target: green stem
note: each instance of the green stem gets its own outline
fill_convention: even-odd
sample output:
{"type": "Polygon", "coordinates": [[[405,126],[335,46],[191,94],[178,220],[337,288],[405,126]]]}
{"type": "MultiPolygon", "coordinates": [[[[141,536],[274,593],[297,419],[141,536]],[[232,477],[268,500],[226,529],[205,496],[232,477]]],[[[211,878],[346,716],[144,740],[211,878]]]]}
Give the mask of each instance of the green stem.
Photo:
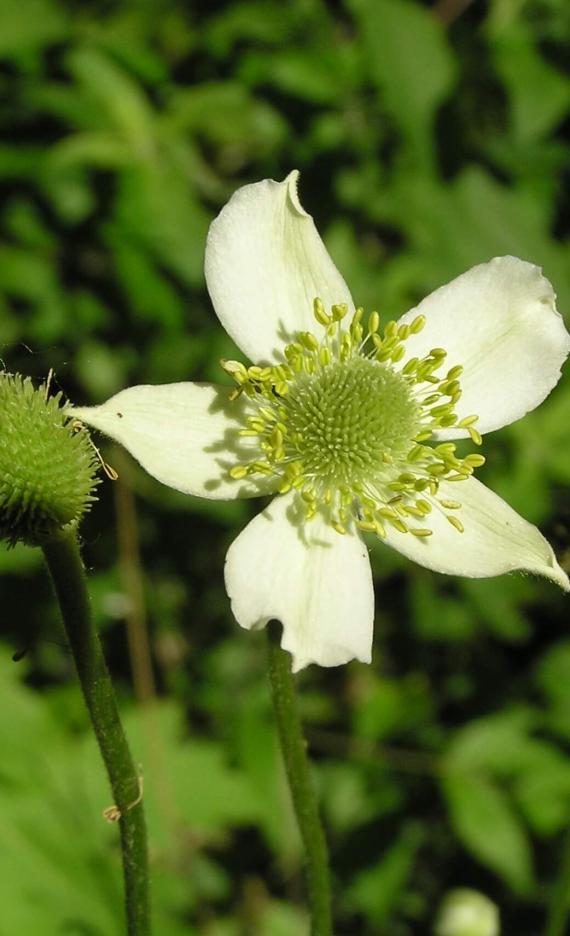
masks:
{"type": "Polygon", "coordinates": [[[268,626],[269,672],[279,737],[294,807],[305,850],[306,869],[311,910],[311,936],[332,936],[331,896],[328,851],[319,813],[319,809],[299,713],[290,655],[280,648],[280,626],[272,622],[268,626]]]}
{"type": "Polygon", "coordinates": [[[570,908],[570,829],[565,834],[562,850],[562,855],[558,877],[554,885],[550,905],[548,909],[547,920],[545,931],[545,936],[563,936],[567,931],[567,924],[570,908]]]}
{"type": "Polygon", "coordinates": [[[41,544],[59,601],[66,632],[75,662],[83,693],[110,781],[114,802],[120,814],[120,827],[126,898],[127,936],[148,936],[150,929],[147,847],[146,829],[139,778],[120,719],[112,683],[104,658],[100,641],[92,620],[85,573],[75,531],[60,534],[41,544]]]}

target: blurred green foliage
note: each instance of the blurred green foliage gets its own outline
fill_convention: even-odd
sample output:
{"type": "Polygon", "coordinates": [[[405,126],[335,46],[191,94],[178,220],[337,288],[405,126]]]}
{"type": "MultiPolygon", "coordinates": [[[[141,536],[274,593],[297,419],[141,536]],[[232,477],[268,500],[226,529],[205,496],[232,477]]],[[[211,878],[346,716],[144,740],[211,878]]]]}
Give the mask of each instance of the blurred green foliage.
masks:
{"type": "MultiPolygon", "coordinates": [[[[4,0],[0,5],[0,188],[0,355],[7,369],[42,378],[54,367],[56,384],[76,403],[98,402],[129,383],[221,378],[218,359],[233,354],[205,293],[202,265],[207,225],[231,193],[242,183],[302,169],[301,192],[358,302],[393,317],[468,266],[508,252],[543,265],[567,314],[570,309],[570,152],[563,136],[570,117],[570,9],[565,0],[494,0],[487,4],[428,4],[413,0],[217,0],[108,0],[4,0]]],[[[442,894],[451,886],[479,887],[501,907],[505,934],[537,936],[559,871],[563,831],[570,825],[570,652],[567,601],[552,585],[519,576],[477,582],[434,576],[379,545],[372,547],[378,597],[374,665],[305,672],[300,679],[303,707],[333,855],[338,936],[427,934],[442,894]]],[[[306,933],[299,845],[276,748],[267,683],[263,636],[237,632],[222,585],[223,552],[256,505],[199,502],[160,487],[114,450],[102,452],[121,472],[119,487],[107,483],[83,533],[95,608],[144,775],[150,822],[157,934],[223,936],[306,933]],[[133,602],[118,560],[140,570],[160,702],[135,705],[124,624],[133,602]],[[120,537],[129,486],[137,495],[140,555],[120,537]]],[[[0,818],[0,936],[58,933],[110,936],[121,931],[120,873],[115,834],[99,817],[109,794],[87,727],[48,583],[36,552],[1,550],[3,653],[0,664],[0,818]],[[17,667],[8,655],[21,647],[30,651],[17,667]]],[[[540,410],[486,441],[483,479],[547,534],[569,569],[570,380],[567,376],[540,410]]]]}

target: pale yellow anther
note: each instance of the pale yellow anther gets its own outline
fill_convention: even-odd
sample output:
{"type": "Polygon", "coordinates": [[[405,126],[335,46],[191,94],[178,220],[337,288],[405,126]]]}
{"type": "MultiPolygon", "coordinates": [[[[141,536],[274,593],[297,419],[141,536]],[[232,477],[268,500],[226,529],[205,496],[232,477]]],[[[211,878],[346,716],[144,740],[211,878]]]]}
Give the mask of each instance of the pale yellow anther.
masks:
{"type": "Polygon", "coordinates": [[[419,363],[419,359],[417,357],[413,357],[408,360],[402,369],[402,374],[410,375],[416,371],[419,363]]]}
{"type": "Polygon", "coordinates": [[[391,356],[393,349],[393,345],[389,347],[389,344],[385,342],[382,348],[377,351],[375,357],[378,362],[385,362],[389,360],[391,356]]]}
{"type": "Polygon", "coordinates": [[[460,388],[459,380],[452,380],[450,381],[442,381],[439,386],[439,392],[443,395],[452,397],[460,388]]]}
{"type": "Polygon", "coordinates": [[[433,535],[433,531],[431,529],[423,528],[409,528],[409,532],[415,536],[419,538],[425,538],[433,535]]]}
{"type": "Polygon", "coordinates": [[[432,417],[436,417],[448,415],[452,411],[452,406],[449,402],[444,404],[440,404],[435,406],[430,409],[430,413],[432,417]]]}
{"type": "Polygon", "coordinates": [[[235,480],[240,480],[246,477],[248,473],[248,467],[241,465],[236,465],[231,468],[229,473],[231,477],[235,480]]]}
{"type": "Polygon", "coordinates": [[[352,348],[352,343],[351,338],[349,334],[346,333],[342,335],[340,343],[340,349],[339,356],[341,361],[346,361],[350,356],[352,348]]]}
{"type": "Polygon", "coordinates": [[[342,535],[346,535],[346,528],[343,524],[338,521],[333,521],[332,523],[332,527],[334,528],[336,532],[342,535]]]}
{"type": "Polygon", "coordinates": [[[252,463],[249,470],[265,474],[274,474],[274,468],[267,462],[258,461],[252,463]]]}
{"type": "Polygon", "coordinates": [[[398,332],[398,325],[396,321],[391,320],[386,323],[384,330],[384,334],[385,338],[397,338],[398,332]]]}
{"type": "Polygon", "coordinates": [[[318,350],[319,344],[315,336],[310,332],[300,332],[299,337],[300,341],[305,349],[309,351],[313,351],[318,350]]]}
{"type": "Polygon", "coordinates": [[[405,347],[402,345],[398,345],[394,350],[391,355],[391,360],[395,363],[399,362],[404,357],[405,353],[405,347]]]}
{"type": "Polygon", "coordinates": [[[447,380],[454,380],[462,375],[465,369],[460,365],[456,365],[449,370],[447,374],[447,380]]]}
{"type": "Polygon", "coordinates": [[[480,418],[476,415],[471,415],[462,419],[458,423],[458,428],[467,428],[474,425],[480,418]]]}
{"type": "Polygon", "coordinates": [[[450,515],[446,515],[448,522],[459,532],[464,533],[464,526],[462,522],[456,516],[450,515]]]}
{"type": "Polygon", "coordinates": [[[372,335],[378,332],[379,327],[380,323],[380,317],[377,311],[374,311],[370,314],[367,325],[368,333],[372,335]]]}
{"type": "Polygon", "coordinates": [[[358,322],[353,322],[350,327],[350,333],[355,344],[358,344],[362,339],[364,332],[363,326],[358,322]]]}
{"type": "Polygon", "coordinates": [[[411,332],[411,328],[409,324],[403,324],[398,327],[398,336],[399,340],[404,341],[408,338],[411,332]]]}
{"type": "Polygon", "coordinates": [[[363,520],[358,520],[356,523],[357,526],[361,531],[371,533],[376,533],[378,528],[377,523],[373,521],[363,520]]]}
{"type": "MultiPolygon", "coordinates": [[[[348,305],[344,303],[332,305],[331,309],[332,317],[335,322],[339,322],[347,315],[348,311],[348,305]]],[[[360,317],[362,317],[363,312],[364,311],[360,309],[356,311],[353,321],[355,320],[358,313],[361,313],[360,317]]]]}
{"type": "Polygon", "coordinates": [[[262,431],[266,428],[266,424],[264,420],[256,417],[248,417],[247,422],[249,427],[258,431],[262,431]]]}
{"type": "Polygon", "coordinates": [[[319,362],[322,367],[328,366],[331,362],[331,355],[330,350],[326,347],[321,347],[319,351],[319,362]]]}
{"type": "Polygon", "coordinates": [[[429,502],[424,499],[417,499],[416,502],[417,507],[426,515],[432,511],[432,506],[429,502]]]}
{"type": "Polygon", "coordinates": [[[331,322],[331,316],[327,313],[321,300],[318,297],[314,299],[313,306],[313,313],[315,318],[318,323],[324,326],[328,326],[331,322]]]}
{"type": "Polygon", "coordinates": [[[468,427],[468,432],[474,444],[478,445],[482,445],[482,436],[480,432],[473,426],[468,427]]]}
{"type": "Polygon", "coordinates": [[[409,527],[401,518],[397,517],[395,518],[387,518],[389,523],[397,530],[402,533],[406,533],[409,532],[409,527]]]}
{"type": "Polygon", "coordinates": [[[466,456],[463,460],[463,464],[472,468],[480,467],[485,464],[486,460],[485,456],[477,453],[473,453],[466,456]]]}
{"type": "Polygon", "coordinates": [[[247,370],[243,363],[232,360],[221,359],[220,364],[223,369],[231,376],[240,375],[247,378],[247,370]]]}
{"type": "Polygon", "coordinates": [[[416,445],[410,451],[407,456],[407,462],[413,463],[417,461],[424,455],[425,451],[424,446],[416,445]]]}
{"type": "Polygon", "coordinates": [[[435,453],[441,456],[453,455],[456,450],[456,444],[452,442],[445,443],[441,443],[434,448],[435,453]]]}
{"type": "Polygon", "coordinates": [[[424,328],[426,321],[426,317],[423,315],[419,315],[410,323],[410,330],[412,334],[418,334],[424,328]]]}
{"type": "Polygon", "coordinates": [[[281,430],[276,426],[271,433],[271,440],[273,445],[277,448],[281,448],[283,444],[283,434],[281,430]]]}
{"type": "Polygon", "coordinates": [[[445,509],[460,509],[462,505],[461,502],[457,501],[444,499],[440,499],[439,502],[445,509]]]}
{"type": "Polygon", "coordinates": [[[423,518],[424,515],[420,508],[413,505],[403,505],[400,509],[407,515],[413,516],[417,518],[423,518]]]}

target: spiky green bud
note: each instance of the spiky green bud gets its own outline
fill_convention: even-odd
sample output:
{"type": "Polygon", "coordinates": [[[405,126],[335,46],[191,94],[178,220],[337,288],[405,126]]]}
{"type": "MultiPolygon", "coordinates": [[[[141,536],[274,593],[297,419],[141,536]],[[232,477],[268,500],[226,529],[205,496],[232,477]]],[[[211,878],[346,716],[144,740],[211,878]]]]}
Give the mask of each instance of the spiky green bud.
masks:
{"type": "Polygon", "coordinates": [[[0,538],[12,545],[19,541],[36,546],[55,534],[78,523],[95,499],[93,492],[97,483],[98,462],[87,431],[67,416],[62,407],[61,392],[49,398],[47,384],[35,389],[30,378],[0,372],[0,538]]]}

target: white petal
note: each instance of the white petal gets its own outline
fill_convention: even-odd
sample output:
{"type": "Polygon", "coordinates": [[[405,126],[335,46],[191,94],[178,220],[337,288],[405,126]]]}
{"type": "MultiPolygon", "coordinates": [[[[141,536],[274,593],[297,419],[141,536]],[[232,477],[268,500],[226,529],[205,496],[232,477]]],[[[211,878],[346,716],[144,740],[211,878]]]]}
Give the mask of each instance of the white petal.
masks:
{"type": "Polygon", "coordinates": [[[283,625],[282,647],[293,655],[293,670],[298,671],[310,663],[326,666],[336,666],[355,659],[370,663],[374,612],[374,596],[371,571],[367,549],[357,534],[340,535],[318,517],[304,525],[293,493],[274,499],[265,511],[252,520],[232,544],[227,555],[225,570],[226,587],[236,619],[241,626],[248,629],[264,627],[270,619],[278,619],[283,625]]]}
{"type": "Polygon", "coordinates": [[[67,412],[123,445],[148,472],[162,483],[185,493],[216,499],[256,496],[275,489],[275,481],[263,477],[259,482],[253,478],[237,481],[229,477],[229,469],[239,461],[253,458],[248,452],[249,441],[238,436],[237,431],[243,424],[243,409],[248,403],[241,398],[229,402],[230,389],[209,384],[191,383],[174,383],[159,386],[140,385],[121,391],[101,406],[68,408],[67,412]]]}
{"type": "Polygon", "coordinates": [[[298,171],[293,171],[282,183],[268,180],[242,187],[236,192],[211,225],[206,245],[205,272],[208,289],[216,312],[225,329],[244,353],[255,363],[271,361],[296,331],[317,329],[312,307],[315,297],[321,298],[327,308],[333,303],[347,303],[353,307],[349,290],[332,261],[309,214],[302,208],[297,195],[298,171]]]}
{"type": "Polygon", "coordinates": [[[392,529],[387,533],[387,543],[412,560],[437,572],[474,578],[491,577],[517,570],[532,572],[552,580],[566,590],[570,590],[568,577],[558,564],[551,546],[536,527],[525,520],[501,498],[474,478],[453,483],[442,482],[438,498],[462,502],[461,509],[446,511],[456,516],[464,525],[464,533],[457,531],[447,520],[444,513],[434,509],[423,525],[433,530],[433,536],[420,539],[409,533],[404,534],[392,529]]]}
{"type": "MultiPolygon", "coordinates": [[[[409,356],[422,356],[435,346],[447,350],[446,366],[461,364],[465,370],[460,379],[463,393],[455,409],[460,418],[474,414],[480,417],[477,427],[483,433],[497,429],[518,419],[541,403],[559,380],[561,367],[570,351],[570,337],[555,306],[555,295],[551,285],[538,267],[508,255],[477,266],[431,294],[401,319],[406,323],[419,314],[427,316],[423,331],[405,341],[409,356]]],[[[451,429],[438,435],[450,438],[465,435],[464,431],[451,429]]]]}

